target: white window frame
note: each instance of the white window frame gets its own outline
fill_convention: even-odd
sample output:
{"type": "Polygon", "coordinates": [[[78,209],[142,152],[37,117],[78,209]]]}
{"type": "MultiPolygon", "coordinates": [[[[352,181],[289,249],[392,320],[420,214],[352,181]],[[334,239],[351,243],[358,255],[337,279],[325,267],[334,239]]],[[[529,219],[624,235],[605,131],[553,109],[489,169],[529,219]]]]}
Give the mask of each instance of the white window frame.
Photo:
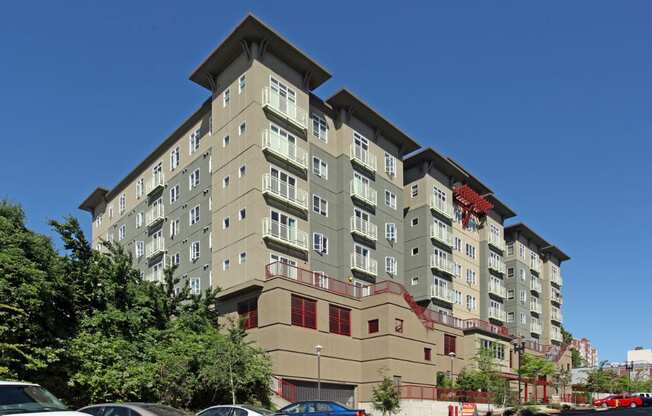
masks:
{"type": "Polygon", "coordinates": [[[389,190],[385,189],[385,196],[384,201],[385,199],[385,205],[395,210],[397,209],[397,198],[396,194],[389,190]]]}
{"type": "Polygon", "coordinates": [[[125,239],[126,237],[126,224],[122,224],[119,228],[119,232],[118,241],[121,241],[125,239]]]}
{"type": "Polygon", "coordinates": [[[230,102],[230,88],[226,88],[223,93],[223,108],[225,108],[230,102]]]}
{"type": "Polygon", "coordinates": [[[144,256],[145,247],[144,243],[145,242],[140,240],[135,242],[135,254],[136,258],[139,258],[144,256]]]}
{"type": "Polygon", "coordinates": [[[313,194],[312,201],[312,211],[325,217],[328,217],[328,201],[324,198],[317,194],[313,194]]]}
{"type": "Polygon", "coordinates": [[[315,232],[312,240],[313,250],[321,254],[326,255],[328,254],[329,246],[328,242],[328,238],[323,233],[319,233],[315,232]]]}
{"type": "Polygon", "coordinates": [[[180,230],[180,223],[179,219],[175,219],[170,221],[170,238],[172,238],[179,234],[180,230]]]}
{"type": "Polygon", "coordinates": [[[201,215],[200,209],[200,205],[196,205],[189,210],[189,225],[191,226],[195,224],[199,223],[201,215]]]}
{"type": "Polygon", "coordinates": [[[320,158],[316,156],[313,156],[312,161],[312,170],[314,175],[326,180],[328,179],[328,164],[320,158]]]}
{"type": "Polygon", "coordinates": [[[225,135],[222,140],[222,147],[224,148],[230,144],[230,137],[229,135],[225,135]]]}
{"type": "Polygon", "coordinates": [[[193,241],[190,245],[190,257],[189,257],[192,262],[196,261],[200,258],[201,252],[201,248],[200,241],[193,241]]]}
{"type": "Polygon", "coordinates": [[[410,195],[411,199],[413,199],[417,197],[419,192],[418,184],[412,184],[410,188],[410,195]]]}
{"type": "Polygon", "coordinates": [[[170,153],[170,171],[174,170],[179,166],[180,162],[180,150],[179,146],[176,146],[170,153]]]}
{"type": "Polygon", "coordinates": [[[231,176],[227,175],[222,179],[222,188],[225,189],[229,186],[230,182],[230,177],[231,176]]]}
{"type": "Polygon", "coordinates": [[[231,217],[227,216],[223,218],[222,223],[222,229],[225,230],[229,228],[230,228],[230,218],[231,217]]]}
{"type": "Polygon", "coordinates": [[[136,228],[139,228],[143,226],[144,217],[144,213],[142,212],[138,212],[136,216],[136,228]]]}
{"type": "Polygon", "coordinates": [[[201,294],[201,279],[198,277],[193,277],[191,278],[190,279],[190,291],[191,295],[195,295],[196,296],[201,294]]]}
{"type": "Polygon", "coordinates": [[[241,264],[246,263],[247,259],[247,253],[245,250],[244,252],[240,252],[238,256],[238,260],[239,264],[241,264]]]}
{"type": "Polygon", "coordinates": [[[386,256],[385,259],[385,271],[390,274],[395,275],[398,273],[398,267],[397,260],[395,257],[391,256],[386,256]]]}
{"type": "Polygon", "coordinates": [[[194,188],[199,186],[201,178],[200,177],[200,170],[201,169],[197,168],[189,175],[189,189],[191,190],[194,188]]]}
{"type": "Polygon", "coordinates": [[[328,143],[328,126],[326,120],[320,115],[312,112],[311,117],[311,122],[312,132],[313,136],[324,143],[328,143]]]}
{"type": "Polygon", "coordinates": [[[189,139],[189,154],[193,154],[194,153],[199,149],[201,142],[201,140],[200,129],[196,129],[190,134],[189,139]]]}
{"type": "Polygon", "coordinates": [[[180,188],[178,183],[170,188],[170,202],[171,204],[177,201],[179,198],[180,188]]]}
{"type": "Polygon", "coordinates": [[[396,175],[396,158],[392,155],[386,152],[385,151],[384,157],[385,171],[387,175],[392,177],[396,175]]]}
{"type": "Polygon", "coordinates": [[[119,198],[119,214],[122,215],[126,210],[126,193],[122,193],[119,198]]]}
{"type": "Polygon", "coordinates": [[[397,227],[395,223],[385,223],[385,238],[389,241],[397,242],[397,227]]]}
{"type": "Polygon", "coordinates": [[[238,82],[238,95],[241,95],[244,90],[245,90],[246,86],[246,74],[244,74],[240,76],[238,82]]]}
{"type": "Polygon", "coordinates": [[[138,199],[142,197],[144,194],[144,180],[143,178],[139,178],[137,181],[136,186],[136,195],[138,199]]]}

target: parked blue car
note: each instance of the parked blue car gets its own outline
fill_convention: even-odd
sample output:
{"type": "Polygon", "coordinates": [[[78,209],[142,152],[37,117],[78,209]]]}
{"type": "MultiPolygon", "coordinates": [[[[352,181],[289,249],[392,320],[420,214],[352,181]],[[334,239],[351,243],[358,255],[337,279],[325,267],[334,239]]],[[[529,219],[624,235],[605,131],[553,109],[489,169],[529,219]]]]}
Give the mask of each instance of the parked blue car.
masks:
{"type": "Polygon", "coordinates": [[[336,416],[366,416],[366,412],[363,410],[356,410],[350,409],[338,403],[330,401],[298,401],[280,409],[279,414],[284,415],[294,415],[299,416],[303,415],[308,416],[327,416],[331,415],[336,416]]]}

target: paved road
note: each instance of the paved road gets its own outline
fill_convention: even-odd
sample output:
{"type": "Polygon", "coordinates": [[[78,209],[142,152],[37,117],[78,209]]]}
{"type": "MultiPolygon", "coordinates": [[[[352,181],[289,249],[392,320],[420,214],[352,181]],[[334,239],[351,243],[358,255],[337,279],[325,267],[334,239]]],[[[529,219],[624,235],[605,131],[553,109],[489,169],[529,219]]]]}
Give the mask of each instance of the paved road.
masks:
{"type": "Polygon", "coordinates": [[[569,412],[564,412],[563,415],[576,416],[585,415],[598,416],[652,416],[652,407],[641,407],[637,408],[624,408],[604,410],[595,411],[569,412]]]}

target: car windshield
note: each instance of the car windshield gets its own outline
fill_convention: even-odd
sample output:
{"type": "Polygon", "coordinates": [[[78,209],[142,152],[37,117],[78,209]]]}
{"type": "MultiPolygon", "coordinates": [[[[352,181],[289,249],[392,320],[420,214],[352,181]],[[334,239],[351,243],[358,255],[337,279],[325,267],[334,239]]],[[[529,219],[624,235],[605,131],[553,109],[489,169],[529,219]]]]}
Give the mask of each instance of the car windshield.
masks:
{"type": "Polygon", "coordinates": [[[0,415],[8,415],[18,413],[27,413],[57,411],[64,411],[69,409],[66,406],[47,390],[39,386],[27,385],[0,385],[0,415]]]}
{"type": "Polygon", "coordinates": [[[143,408],[157,415],[162,416],[188,416],[188,414],[182,411],[169,406],[162,405],[156,404],[151,405],[142,405],[143,408]]]}
{"type": "Polygon", "coordinates": [[[242,407],[246,409],[260,414],[264,416],[272,415],[275,413],[267,409],[260,407],[253,406],[249,405],[244,405],[240,407],[242,407]]]}

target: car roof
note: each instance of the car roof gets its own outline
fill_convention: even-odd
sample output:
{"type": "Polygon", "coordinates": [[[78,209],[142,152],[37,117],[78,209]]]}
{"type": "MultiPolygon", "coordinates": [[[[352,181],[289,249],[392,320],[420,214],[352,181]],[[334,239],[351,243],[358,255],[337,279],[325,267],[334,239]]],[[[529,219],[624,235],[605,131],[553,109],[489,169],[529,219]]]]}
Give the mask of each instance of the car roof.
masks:
{"type": "Polygon", "coordinates": [[[0,385],[13,385],[32,386],[38,386],[38,384],[26,382],[14,381],[10,381],[0,380],[0,385]]]}

